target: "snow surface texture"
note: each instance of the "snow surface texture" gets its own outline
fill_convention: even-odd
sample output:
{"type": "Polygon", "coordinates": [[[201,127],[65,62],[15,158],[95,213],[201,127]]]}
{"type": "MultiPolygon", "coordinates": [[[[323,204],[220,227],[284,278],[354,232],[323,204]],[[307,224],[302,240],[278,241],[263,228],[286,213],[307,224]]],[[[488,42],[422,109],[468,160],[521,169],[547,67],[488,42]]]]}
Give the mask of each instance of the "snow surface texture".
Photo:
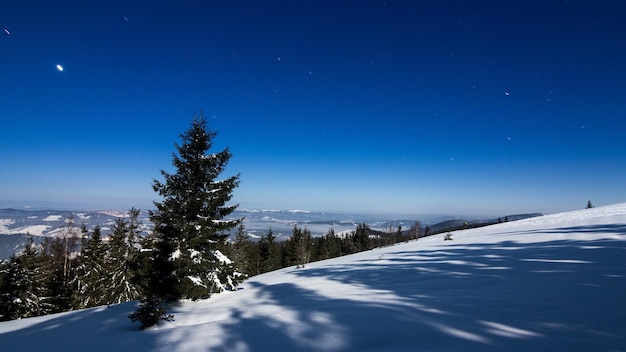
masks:
{"type": "Polygon", "coordinates": [[[205,301],[183,302],[172,310],[176,320],[143,332],[126,317],[138,306],[136,302],[0,323],[0,344],[5,351],[62,350],[70,351],[439,351],[626,351],[626,204],[551,215],[475,229],[455,232],[452,241],[444,241],[442,235],[307,265],[304,269],[288,268],[254,277],[242,284],[238,291],[221,293],[205,301]]]}

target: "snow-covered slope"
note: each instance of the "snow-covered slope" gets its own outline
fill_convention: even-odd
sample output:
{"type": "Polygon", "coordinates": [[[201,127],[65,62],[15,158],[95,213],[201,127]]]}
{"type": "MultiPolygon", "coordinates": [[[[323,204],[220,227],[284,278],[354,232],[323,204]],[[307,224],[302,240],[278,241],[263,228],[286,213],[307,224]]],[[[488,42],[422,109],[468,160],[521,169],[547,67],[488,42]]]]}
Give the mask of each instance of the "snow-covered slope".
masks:
{"type": "Polygon", "coordinates": [[[444,351],[626,351],[626,203],[612,206],[546,216],[453,233],[453,241],[444,241],[441,235],[345,257],[310,264],[304,269],[289,268],[255,277],[244,283],[238,291],[219,294],[206,301],[184,302],[173,309],[176,320],[141,333],[126,317],[137,305],[133,303],[0,323],[0,342],[4,351],[58,350],[77,351],[444,351]]]}

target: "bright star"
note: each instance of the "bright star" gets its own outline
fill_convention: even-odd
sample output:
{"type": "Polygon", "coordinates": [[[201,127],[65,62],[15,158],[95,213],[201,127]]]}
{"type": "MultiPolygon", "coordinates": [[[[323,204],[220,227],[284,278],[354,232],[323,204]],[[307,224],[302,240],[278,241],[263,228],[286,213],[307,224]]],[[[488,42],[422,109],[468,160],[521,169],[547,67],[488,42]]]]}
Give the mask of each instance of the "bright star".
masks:
{"type": "Polygon", "coordinates": [[[56,66],[57,70],[62,72],[64,69],[60,64],[57,64],[56,66]]]}

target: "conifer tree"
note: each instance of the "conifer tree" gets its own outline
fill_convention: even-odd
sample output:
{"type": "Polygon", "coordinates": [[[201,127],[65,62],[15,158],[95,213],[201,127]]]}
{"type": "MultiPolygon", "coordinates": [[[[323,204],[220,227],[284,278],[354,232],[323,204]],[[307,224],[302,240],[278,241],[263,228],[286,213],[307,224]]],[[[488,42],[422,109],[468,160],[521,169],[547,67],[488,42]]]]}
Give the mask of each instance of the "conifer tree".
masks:
{"type": "Polygon", "coordinates": [[[333,258],[338,257],[342,255],[342,247],[341,240],[336,234],[333,228],[332,228],[328,230],[328,231],[324,237],[325,237],[327,243],[329,254],[329,258],[333,258]]]}
{"type": "Polygon", "coordinates": [[[232,155],[228,148],[216,153],[208,153],[212,146],[216,133],[208,130],[206,120],[202,115],[194,117],[191,127],[181,136],[182,143],[176,147],[172,162],[175,169],[174,174],[161,170],[164,181],[153,180],[153,189],[164,199],[160,202],[155,202],[156,210],[150,213],[151,220],[155,225],[154,232],[156,239],[154,254],[154,275],[151,279],[150,293],[169,301],[184,298],[195,299],[204,298],[225,288],[232,288],[241,278],[234,274],[231,262],[219,250],[228,236],[227,231],[237,226],[240,220],[223,220],[236,209],[237,205],[227,205],[232,196],[232,191],[239,185],[239,175],[218,180],[232,155]]]}
{"type": "Polygon", "coordinates": [[[117,218],[113,227],[109,242],[109,250],[106,256],[106,262],[107,272],[105,276],[105,290],[104,299],[107,304],[115,304],[134,300],[139,298],[141,291],[136,279],[137,274],[134,265],[137,259],[138,250],[134,243],[138,235],[138,220],[139,210],[133,208],[129,212],[129,220],[122,218],[117,218]]]}
{"type": "Polygon", "coordinates": [[[314,239],[313,245],[314,251],[311,256],[311,261],[330,259],[330,253],[329,242],[326,236],[321,236],[314,239]]]}
{"type": "Polygon", "coordinates": [[[354,245],[355,251],[358,252],[368,250],[372,248],[372,242],[370,238],[370,230],[368,225],[364,223],[357,225],[357,229],[352,238],[354,245]]]}
{"type": "Polygon", "coordinates": [[[267,272],[275,270],[280,268],[280,261],[281,257],[279,248],[276,242],[276,236],[270,227],[267,235],[263,236],[259,242],[259,257],[258,274],[267,272]]]}
{"type": "Polygon", "coordinates": [[[304,231],[296,226],[293,227],[292,235],[289,239],[286,247],[287,263],[289,265],[294,265],[298,268],[304,267],[310,260],[311,254],[312,238],[309,230],[305,228],[304,231]]]}
{"type": "Polygon", "coordinates": [[[55,308],[44,300],[45,292],[45,274],[42,270],[41,259],[36,250],[33,239],[30,236],[24,250],[20,253],[11,257],[8,263],[3,269],[3,279],[0,288],[0,320],[10,320],[36,316],[52,313],[55,308]]]}
{"type": "Polygon", "coordinates": [[[251,244],[249,236],[245,232],[245,226],[241,222],[237,228],[237,233],[234,241],[231,245],[230,254],[237,272],[245,274],[246,276],[250,275],[250,256],[249,258],[251,244]]]}
{"type": "Polygon", "coordinates": [[[78,309],[81,309],[105,304],[104,297],[105,290],[103,279],[107,272],[104,261],[105,257],[106,249],[101,237],[101,229],[97,225],[89,235],[86,225],[83,225],[82,230],[83,235],[82,246],[79,263],[76,269],[75,289],[72,298],[72,306],[78,309]]]}

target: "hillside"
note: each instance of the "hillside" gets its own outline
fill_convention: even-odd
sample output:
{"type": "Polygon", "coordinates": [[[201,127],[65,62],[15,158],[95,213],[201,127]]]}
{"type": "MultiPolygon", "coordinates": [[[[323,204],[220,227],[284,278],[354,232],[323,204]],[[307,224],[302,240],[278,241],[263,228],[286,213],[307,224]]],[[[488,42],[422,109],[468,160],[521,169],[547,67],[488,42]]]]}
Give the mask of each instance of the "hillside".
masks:
{"type": "MultiPolygon", "coordinates": [[[[77,211],[9,209],[0,209],[0,260],[7,259],[16,252],[22,250],[31,234],[37,244],[42,242],[45,237],[60,236],[70,231],[78,233],[82,224],[92,231],[98,225],[105,236],[109,234],[117,218],[128,216],[125,211],[77,211]],[[68,220],[71,216],[73,220],[73,228],[68,228],[68,220]]],[[[255,241],[272,229],[279,241],[285,240],[291,235],[294,226],[305,227],[315,236],[322,236],[332,229],[337,233],[354,231],[358,224],[365,223],[374,231],[395,231],[400,225],[407,234],[416,220],[390,220],[388,215],[367,215],[290,210],[260,210],[236,209],[228,219],[243,219],[247,234],[255,241]]],[[[457,228],[462,228],[464,224],[470,227],[496,222],[498,219],[482,220],[465,220],[461,219],[449,220],[453,216],[424,216],[425,220],[422,224],[422,234],[426,225],[430,226],[431,233],[446,231],[457,228]]],[[[149,219],[149,212],[144,210],[139,213],[142,234],[150,232],[153,226],[149,219]]],[[[507,215],[510,220],[542,215],[540,214],[526,214],[524,215],[507,215]]],[[[235,235],[234,229],[230,235],[235,235]]]]}
{"type": "Polygon", "coordinates": [[[455,232],[452,241],[444,241],[441,235],[307,265],[304,269],[288,268],[250,278],[236,291],[215,295],[210,300],[182,303],[171,310],[177,319],[142,333],[126,316],[136,308],[136,302],[0,323],[0,340],[5,351],[55,350],[82,351],[364,351],[626,351],[626,203],[611,206],[550,215],[455,232]]]}

